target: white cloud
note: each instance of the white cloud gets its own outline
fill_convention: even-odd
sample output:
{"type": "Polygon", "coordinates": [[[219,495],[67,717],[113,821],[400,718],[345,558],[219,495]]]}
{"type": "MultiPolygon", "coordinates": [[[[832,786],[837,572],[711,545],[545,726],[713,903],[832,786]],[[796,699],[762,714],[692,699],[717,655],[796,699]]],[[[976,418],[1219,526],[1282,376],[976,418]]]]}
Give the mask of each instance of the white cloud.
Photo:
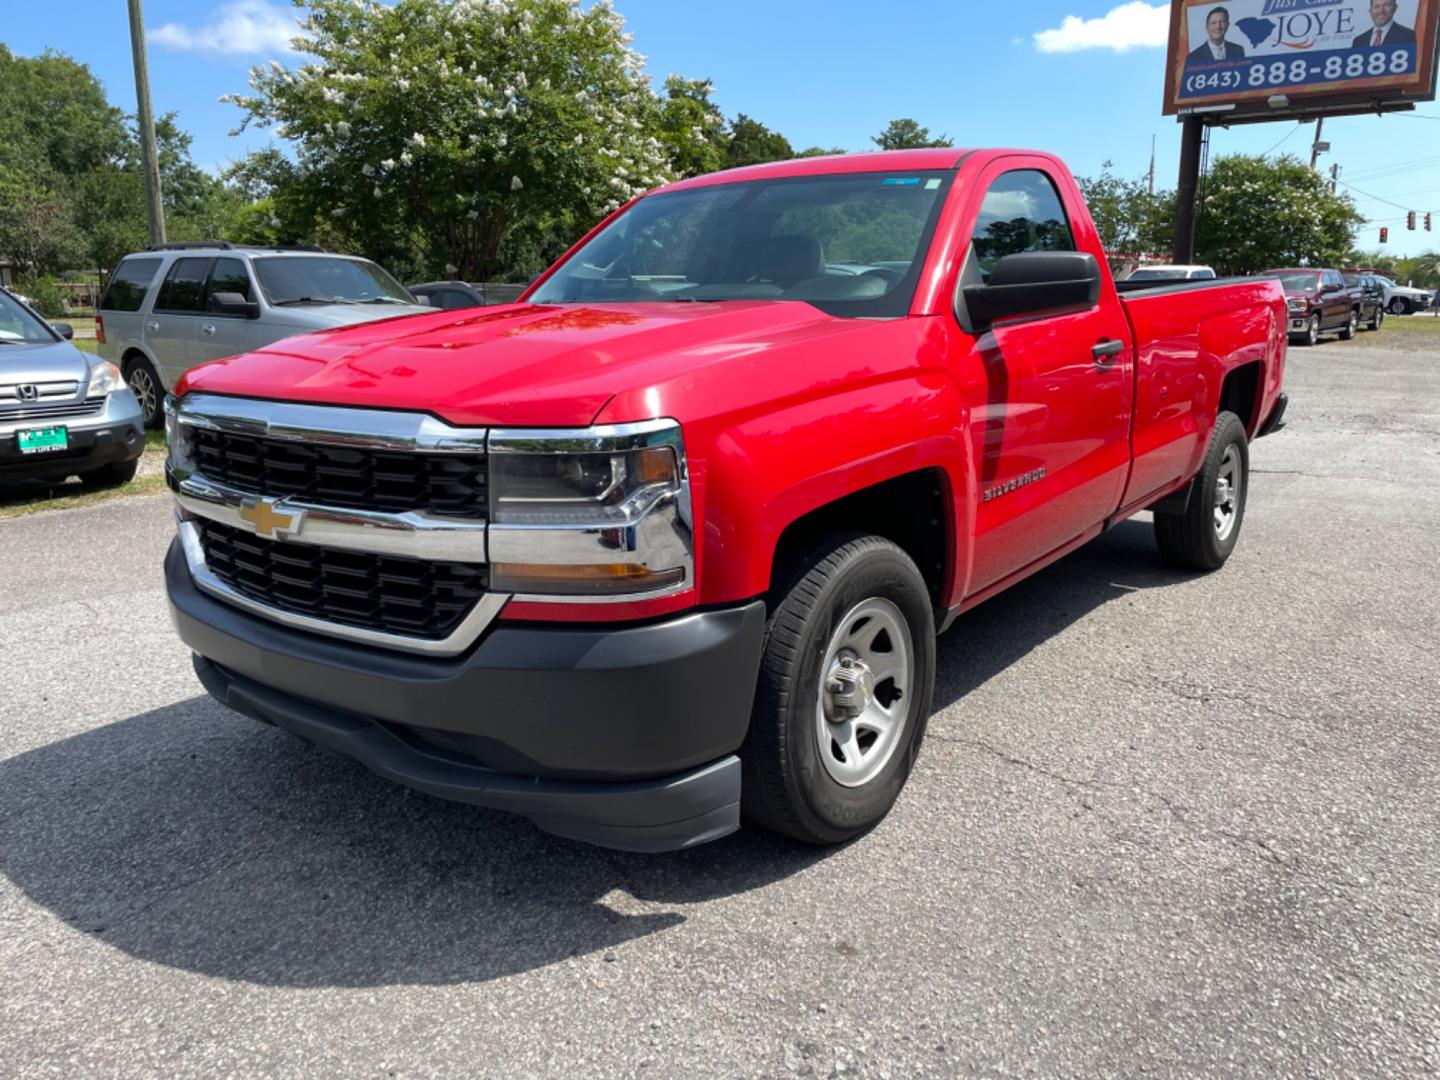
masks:
{"type": "Polygon", "coordinates": [[[1122,53],[1134,48],[1164,47],[1168,39],[1170,8],[1168,3],[1151,4],[1140,0],[1133,0],[1113,8],[1102,17],[1085,19],[1075,16],[1066,16],[1059,27],[1034,33],[1033,38],[1037,50],[1044,53],[1065,53],[1093,49],[1109,49],[1122,53]]]}
{"type": "Polygon", "coordinates": [[[241,55],[268,54],[290,51],[291,40],[299,35],[292,13],[261,0],[232,0],[218,8],[207,22],[198,26],[188,26],[176,23],[167,23],[148,32],[148,41],[174,50],[241,55]]]}

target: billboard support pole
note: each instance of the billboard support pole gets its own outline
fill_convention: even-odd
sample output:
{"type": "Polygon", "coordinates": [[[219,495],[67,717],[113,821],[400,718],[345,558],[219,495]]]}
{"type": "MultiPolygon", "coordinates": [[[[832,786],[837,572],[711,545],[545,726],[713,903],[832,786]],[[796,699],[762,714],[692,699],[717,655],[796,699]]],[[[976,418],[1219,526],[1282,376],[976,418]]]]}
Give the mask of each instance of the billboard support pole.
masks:
{"type": "Polygon", "coordinates": [[[1176,213],[1173,260],[1179,266],[1193,263],[1194,255],[1200,161],[1205,122],[1202,117],[1185,116],[1182,122],[1181,146],[1176,195],[1176,213]]]}

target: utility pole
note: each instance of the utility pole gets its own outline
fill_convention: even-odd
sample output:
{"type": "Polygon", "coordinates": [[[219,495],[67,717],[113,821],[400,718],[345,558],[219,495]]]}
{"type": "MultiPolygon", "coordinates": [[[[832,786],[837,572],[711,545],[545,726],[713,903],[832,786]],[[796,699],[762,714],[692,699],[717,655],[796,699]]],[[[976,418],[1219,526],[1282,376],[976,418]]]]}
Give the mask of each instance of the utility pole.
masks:
{"type": "Polygon", "coordinates": [[[1156,136],[1152,134],[1152,152],[1149,169],[1148,180],[1148,195],[1153,198],[1154,193],[1156,136]]]}
{"type": "Polygon", "coordinates": [[[1312,171],[1316,168],[1318,157],[1323,148],[1321,136],[1323,131],[1323,122],[1324,116],[1317,118],[1317,124],[1312,149],[1310,164],[1312,171]]]}
{"type": "Polygon", "coordinates": [[[1338,179],[1341,170],[1341,166],[1337,163],[1333,163],[1330,171],[1331,175],[1330,186],[1330,190],[1331,194],[1335,194],[1337,189],[1338,179]]]}
{"type": "Polygon", "coordinates": [[[1176,194],[1176,219],[1174,239],[1173,261],[1177,264],[1186,265],[1193,263],[1201,150],[1205,132],[1205,121],[1196,115],[1188,115],[1183,118],[1179,172],[1176,194]]]}
{"type": "Polygon", "coordinates": [[[164,243],[166,238],[160,179],[150,94],[141,0],[128,0],[137,101],[137,121],[145,192],[149,238],[152,244],[164,243]]]}

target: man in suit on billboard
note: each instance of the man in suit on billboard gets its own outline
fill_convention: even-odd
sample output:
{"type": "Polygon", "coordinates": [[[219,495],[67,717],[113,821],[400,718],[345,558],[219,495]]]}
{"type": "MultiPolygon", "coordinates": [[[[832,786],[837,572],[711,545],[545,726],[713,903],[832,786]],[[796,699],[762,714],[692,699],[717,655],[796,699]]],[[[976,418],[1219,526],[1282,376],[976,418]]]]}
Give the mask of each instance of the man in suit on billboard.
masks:
{"type": "Polygon", "coordinates": [[[1353,47],[1377,47],[1383,45],[1414,44],[1416,40],[1414,30],[1393,21],[1398,8],[1395,0],[1371,0],[1369,10],[1373,25],[1372,29],[1355,37],[1353,47]]]}
{"type": "Polygon", "coordinates": [[[1187,58],[1187,63],[1192,64],[1245,58],[1245,49],[1240,45],[1226,40],[1230,23],[1228,10],[1224,6],[1214,8],[1207,14],[1206,23],[1207,41],[1192,51],[1187,58]]]}

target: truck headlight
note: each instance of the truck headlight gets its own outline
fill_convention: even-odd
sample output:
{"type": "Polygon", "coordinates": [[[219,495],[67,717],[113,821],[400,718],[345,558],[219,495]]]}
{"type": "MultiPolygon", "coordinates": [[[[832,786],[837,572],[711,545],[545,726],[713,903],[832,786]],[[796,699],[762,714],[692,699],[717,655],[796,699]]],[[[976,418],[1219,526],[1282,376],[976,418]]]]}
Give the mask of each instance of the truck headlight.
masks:
{"type": "Polygon", "coordinates": [[[693,547],[690,492],[680,425],[671,419],[582,430],[493,430],[489,439],[489,474],[491,587],[497,591],[550,599],[624,600],[662,592],[674,592],[693,584],[693,547]]]}
{"type": "Polygon", "coordinates": [[[87,398],[103,397],[114,391],[125,387],[125,383],[118,367],[111,362],[102,360],[91,363],[87,398]]]}

